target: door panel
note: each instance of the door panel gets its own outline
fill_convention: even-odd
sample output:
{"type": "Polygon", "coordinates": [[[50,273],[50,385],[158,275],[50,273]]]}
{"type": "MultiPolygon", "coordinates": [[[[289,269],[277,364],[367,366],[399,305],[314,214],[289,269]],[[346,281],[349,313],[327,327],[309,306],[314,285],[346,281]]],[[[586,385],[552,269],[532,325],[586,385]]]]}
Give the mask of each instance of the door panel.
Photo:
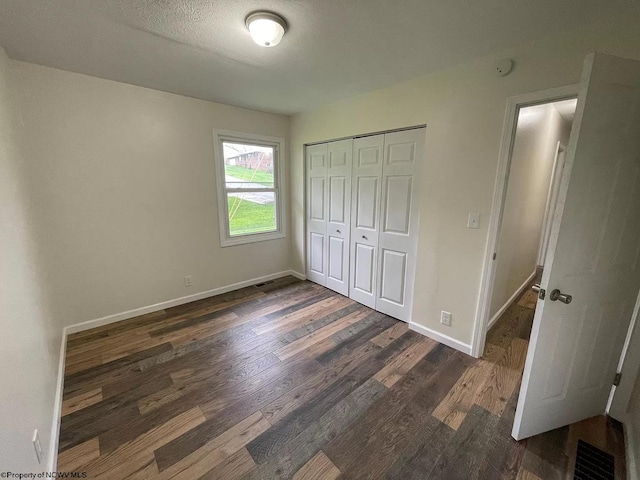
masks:
{"type": "Polygon", "coordinates": [[[367,229],[370,231],[376,231],[377,213],[378,203],[379,181],[379,177],[357,177],[357,190],[355,198],[356,202],[356,219],[355,226],[358,228],[367,229]]]}
{"type": "Polygon", "coordinates": [[[373,296],[374,276],[375,270],[374,268],[376,255],[375,254],[375,247],[360,243],[359,244],[356,240],[354,265],[355,265],[354,293],[358,292],[364,295],[373,296]]]}
{"type": "Polygon", "coordinates": [[[330,191],[329,195],[330,201],[330,213],[329,215],[330,221],[339,224],[344,225],[348,213],[344,210],[348,208],[345,196],[346,196],[346,177],[343,176],[339,177],[335,176],[330,179],[330,191]]]}
{"type": "Polygon", "coordinates": [[[353,141],[353,153],[354,157],[352,202],[354,213],[351,224],[351,233],[350,284],[349,297],[371,308],[376,308],[376,289],[377,260],[380,184],[382,176],[384,135],[377,135],[363,138],[358,138],[353,141]]]}
{"type": "Polygon", "coordinates": [[[322,285],[327,285],[327,274],[328,262],[326,250],[328,246],[327,238],[327,220],[328,202],[327,187],[328,153],[327,144],[306,147],[307,186],[307,279],[322,285]]]}
{"type": "Polygon", "coordinates": [[[311,272],[320,275],[325,275],[325,253],[324,242],[325,236],[314,232],[310,232],[310,242],[309,246],[310,252],[310,262],[309,267],[311,272]]]}
{"type": "Polygon", "coordinates": [[[426,130],[423,128],[385,134],[382,176],[381,206],[379,216],[382,228],[379,234],[378,269],[377,275],[379,282],[376,293],[376,309],[391,316],[407,322],[411,320],[418,234],[418,195],[415,178],[418,174],[418,162],[423,162],[426,130]]]}
{"type": "Polygon", "coordinates": [[[325,178],[310,178],[310,219],[325,222],[325,217],[324,213],[325,205],[325,178]]]}
{"type": "Polygon", "coordinates": [[[521,439],[604,413],[640,284],[638,261],[640,246],[640,81],[640,62],[596,54],[587,57],[553,222],[541,285],[547,291],[545,300],[538,302],[513,431],[515,439],[521,439]],[[550,300],[551,293],[555,288],[573,296],[570,304],[550,300]]]}
{"type": "Polygon", "coordinates": [[[383,231],[389,233],[409,235],[410,216],[411,210],[413,176],[388,176],[386,180],[386,202],[384,206],[384,214],[383,231]]]}
{"type": "Polygon", "coordinates": [[[353,152],[353,139],[328,143],[327,151],[329,163],[327,172],[329,213],[327,224],[327,233],[329,238],[328,249],[328,263],[329,267],[326,286],[345,296],[349,294],[349,257],[351,210],[351,176],[353,152]]]}
{"type": "Polygon", "coordinates": [[[344,271],[344,264],[345,242],[342,238],[330,237],[328,254],[329,256],[329,278],[335,279],[337,281],[341,282],[345,280],[344,271]]]}
{"type": "Polygon", "coordinates": [[[381,298],[401,305],[403,301],[405,286],[407,253],[401,252],[397,252],[385,249],[382,249],[381,260],[381,298]]]}

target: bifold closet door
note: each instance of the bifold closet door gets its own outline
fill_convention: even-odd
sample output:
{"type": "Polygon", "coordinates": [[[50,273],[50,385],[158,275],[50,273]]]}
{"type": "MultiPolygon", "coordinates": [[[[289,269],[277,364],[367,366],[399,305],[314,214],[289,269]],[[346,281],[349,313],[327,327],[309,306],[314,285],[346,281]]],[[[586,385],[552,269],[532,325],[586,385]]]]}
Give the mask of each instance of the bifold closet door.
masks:
{"type": "Polygon", "coordinates": [[[404,321],[410,321],[413,300],[419,217],[418,210],[417,174],[416,169],[417,163],[423,161],[425,145],[425,128],[385,134],[381,189],[381,203],[379,219],[380,230],[378,240],[377,282],[375,308],[379,311],[404,321]]]}
{"type": "Polygon", "coordinates": [[[350,283],[349,296],[356,301],[371,308],[376,308],[376,281],[378,252],[379,214],[380,196],[383,160],[384,135],[377,135],[360,138],[356,138],[353,142],[353,163],[351,237],[350,266],[350,283]]]}
{"type": "Polygon", "coordinates": [[[328,154],[328,148],[327,144],[306,147],[307,188],[307,279],[322,285],[327,285],[327,269],[328,265],[327,256],[327,214],[328,209],[327,186],[328,154]]]}
{"type": "Polygon", "coordinates": [[[349,293],[349,265],[351,194],[351,180],[353,145],[353,139],[328,143],[327,193],[328,198],[327,239],[327,269],[326,286],[331,289],[347,297],[349,293]]]}

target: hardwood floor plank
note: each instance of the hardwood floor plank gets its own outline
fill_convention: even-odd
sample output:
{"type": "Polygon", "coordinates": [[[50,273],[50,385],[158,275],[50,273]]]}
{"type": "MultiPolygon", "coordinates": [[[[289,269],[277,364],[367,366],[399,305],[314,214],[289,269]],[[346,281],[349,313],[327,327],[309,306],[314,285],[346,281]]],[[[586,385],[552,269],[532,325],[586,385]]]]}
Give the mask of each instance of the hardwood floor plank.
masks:
{"type": "Polygon", "coordinates": [[[352,313],[363,310],[362,306],[354,302],[350,302],[352,303],[336,311],[330,313],[324,312],[312,321],[302,325],[295,325],[295,328],[283,333],[282,338],[289,343],[291,343],[316,331],[321,328],[326,326],[352,313]]]}
{"type": "Polygon", "coordinates": [[[564,479],[566,472],[569,471],[569,459],[566,453],[566,445],[569,433],[569,426],[526,439],[526,449],[522,461],[521,466],[530,472],[546,480],[559,480],[564,479]]]}
{"type": "Polygon", "coordinates": [[[390,318],[378,312],[371,312],[371,310],[365,307],[360,306],[366,314],[362,319],[333,334],[331,338],[338,344],[349,340],[349,339],[361,337],[361,334],[365,332],[369,332],[371,328],[377,325],[385,318],[390,318]]]}
{"type": "Polygon", "coordinates": [[[495,431],[488,444],[486,454],[479,472],[478,480],[492,480],[496,478],[500,478],[506,480],[515,480],[518,474],[526,448],[526,442],[518,442],[513,439],[511,434],[517,403],[519,392],[519,382],[502,412],[495,431]]]}
{"type": "Polygon", "coordinates": [[[478,406],[473,406],[465,417],[463,422],[444,452],[436,463],[429,475],[425,477],[431,480],[447,480],[455,478],[475,479],[478,475],[480,466],[485,454],[488,443],[498,422],[499,418],[478,406]]]}
{"type": "Polygon", "coordinates": [[[484,387],[489,380],[489,374],[492,370],[494,366],[504,354],[504,350],[500,348],[496,348],[491,351],[491,356],[485,357],[477,362],[463,374],[456,384],[433,412],[433,416],[456,430],[461,426],[467,413],[476,400],[478,394],[484,387]]]}
{"type": "Polygon", "coordinates": [[[520,298],[517,302],[519,306],[530,309],[535,309],[537,302],[538,298],[538,294],[531,289],[527,289],[520,298]]]}
{"type": "Polygon", "coordinates": [[[435,347],[437,343],[433,340],[427,338],[422,341],[415,344],[405,350],[401,355],[397,356],[373,377],[388,388],[392,387],[396,382],[400,379],[435,347]]]}
{"type": "Polygon", "coordinates": [[[99,402],[103,400],[102,392],[102,388],[96,388],[87,392],[79,394],[78,395],[67,399],[63,401],[61,415],[63,417],[77,411],[99,402]]]}
{"type": "Polygon", "coordinates": [[[375,337],[370,341],[373,343],[381,347],[384,347],[398,338],[408,331],[408,324],[402,322],[398,322],[391,327],[375,337]]]}
{"type": "Polygon", "coordinates": [[[84,467],[87,472],[89,478],[124,478],[145,467],[150,462],[146,461],[149,456],[153,457],[153,451],[173,439],[189,431],[202,423],[206,420],[199,408],[197,407],[174,417],[158,427],[152,429],[133,440],[122,444],[115,450],[92,461],[84,467]],[[139,462],[139,458],[143,459],[143,467],[139,462]]]}
{"type": "Polygon", "coordinates": [[[144,359],[155,356],[172,350],[172,346],[167,343],[137,353],[110,363],[102,364],[91,369],[69,375],[65,375],[64,386],[64,399],[69,398],[76,395],[81,392],[86,392],[96,388],[102,388],[131,372],[137,373],[139,369],[136,363],[144,359]]]}
{"type": "MultiPolygon", "coordinates": [[[[215,468],[219,474],[218,466],[242,449],[248,456],[248,453],[244,447],[247,443],[270,427],[269,423],[260,412],[256,412],[224,432],[193,451],[175,463],[162,470],[158,476],[159,480],[168,479],[187,479],[199,478],[215,468]]],[[[247,471],[251,470],[255,465],[251,458],[251,467],[247,471]]]]}
{"type": "Polygon", "coordinates": [[[508,308],[500,319],[490,330],[487,335],[487,342],[495,345],[501,348],[506,349],[516,335],[517,336],[521,330],[521,325],[534,315],[532,309],[521,307],[514,303],[508,308]]]}
{"type": "Polygon", "coordinates": [[[58,457],[57,467],[58,471],[63,471],[70,472],[79,471],[81,468],[100,456],[99,441],[98,437],[95,437],[87,441],[65,451],[61,453],[58,457]]]}
{"type": "Polygon", "coordinates": [[[226,430],[251,414],[258,412],[261,408],[288,391],[301,380],[310,376],[322,368],[314,359],[291,364],[289,368],[277,365],[242,383],[226,394],[224,399],[216,398],[200,405],[208,420],[187,434],[173,441],[156,451],[156,460],[160,469],[164,470],[207,442],[220,435],[226,430]]]}
{"type": "Polygon", "coordinates": [[[184,395],[185,386],[181,386],[173,384],[168,387],[143,398],[137,401],[138,409],[141,415],[145,415],[163,406],[179,399],[184,395]]]}
{"type": "Polygon", "coordinates": [[[104,363],[101,355],[94,355],[88,356],[86,355],[79,359],[68,359],[71,360],[67,363],[65,363],[65,375],[72,375],[95,367],[100,365],[104,363]]]}
{"type": "Polygon", "coordinates": [[[391,480],[423,480],[426,474],[432,470],[435,464],[446,449],[456,432],[445,424],[430,415],[411,440],[405,450],[397,456],[393,464],[387,471],[384,478],[391,480]]]}
{"type": "Polygon", "coordinates": [[[350,395],[341,401],[296,437],[295,441],[287,443],[285,447],[274,457],[268,462],[257,466],[262,477],[283,479],[290,478],[308,461],[322,449],[327,442],[341,433],[364,412],[372,404],[386,392],[386,388],[375,379],[371,378],[350,395]]]}
{"type": "Polygon", "coordinates": [[[202,476],[201,476],[199,480],[217,480],[221,479],[230,480],[243,479],[247,474],[255,469],[255,464],[249,453],[243,448],[218,465],[202,476]]]}
{"type": "MultiPolygon", "coordinates": [[[[349,355],[341,358],[339,362],[335,362],[304,383],[276,399],[262,409],[263,415],[274,425],[306,403],[323,396],[322,392],[329,393],[333,384],[380,352],[380,348],[375,345],[369,343],[364,345],[349,355]]],[[[371,363],[364,372],[356,372],[356,376],[366,379],[366,375],[372,375],[382,363],[371,363]]]]}
{"type": "Polygon", "coordinates": [[[544,480],[542,479],[536,475],[535,475],[524,468],[521,468],[518,474],[517,479],[518,480],[544,480]]]}
{"type": "Polygon", "coordinates": [[[126,320],[121,321],[114,324],[108,324],[79,332],[73,333],[68,336],[68,348],[72,349],[80,345],[84,345],[106,337],[117,335],[124,332],[149,325],[153,325],[161,319],[165,319],[166,313],[164,309],[153,312],[126,320]]]}
{"type": "Polygon", "coordinates": [[[285,416],[270,429],[247,445],[247,449],[257,463],[262,464],[272,458],[285,446],[292,441],[315,421],[371,378],[374,373],[381,368],[383,362],[371,360],[361,364],[346,375],[331,383],[309,401],[285,416]]]}
{"type": "MultiPolygon", "coordinates": [[[[352,357],[353,352],[363,348],[362,345],[369,344],[369,349],[371,344],[370,339],[377,335],[376,331],[369,331],[376,326],[368,328],[369,335],[362,335],[364,338],[353,337],[336,345],[334,348],[318,356],[315,360],[324,365],[330,367],[343,361],[344,358],[352,357]]],[[[384,357],[385,361],[389,360],[405,349],[418,342],[422,337],[414,332],[409,331],[382,349],[378,350],[384,357]]],[[[391,320],[387,327],[396,322],[391,320]]],[[[376,344],[374,347],[379,348],[376,344]]]]}
{"type": "Polygon", "coordinates": [[[293,480],[334,480],[338,478],[341,473],[338,469],[324,453],[320,451],[299,470],[296,473],[293,477],[293,480]]]}
{"type": "Polygon", "coordinates": [[[336,311],[350,304],[356,303],[347,298],[328,297],[322,299],[317,302],[284,316],[277,320],[256,327],[252,330],[259,335],[271,332],[276,332],[282,334],[299,327],[301,323],[309,323],[336,311]]]}
{"type": "Polygon", "coordinates": [[[425,359],[398,382],[377,402],[368,410],[354,427],[332,441],[324,450],[329,457],[344,475],[350,478],[375,478],[391,467],[396,456],[400,455],[415,435],[416,431],[431,417],[431,412],[469,365],[467,358],[452,353],[449,357],[438,355],[440,359],[444,360],[442,364],[435,364],[425,359]]]}
{"type": "MultiPolygon", "coordinates": [[[[70,414],[61,418],[61,423],[59,443],[59,452],[63,451],[96,436],[100,436],[100,443],[103,453],[109,451],[121,443],[119,439],[108,440],[108,437],[118,430],[118,426],[122,424],[128,426],[140,416],[137,406],[137,400],[156,391],[167,387],[172,384],[170,377],[164,376],[157,380],[144,382],[124,393],[107,399],[70,414]]],[[[124,439],[129,440],[136,436],[131,430],[133,437],[124,439]]],[[[127,431],[127,427],[122,429],[127,431]]]]}
{"type": "Polygon", "coordinates": [[[502,358],[498,361],[490,372],[484,387],[479,391],[476,403],[489,411],[495,415],[501,416],[504,409],[515,388],[519,384],[524,366],[528,346],[528,342],[519,338],[514,338],[502,358]]]}
{"type": "Polygon", "coordinates": [[[361,311],[357,311],[305,336],[283,347],[275,352],[276,356],[281,360],[285,360],[306,349],[318,342],[324,340],[340,330],[358,321],[366,316],[367,312],[361,311]]]}

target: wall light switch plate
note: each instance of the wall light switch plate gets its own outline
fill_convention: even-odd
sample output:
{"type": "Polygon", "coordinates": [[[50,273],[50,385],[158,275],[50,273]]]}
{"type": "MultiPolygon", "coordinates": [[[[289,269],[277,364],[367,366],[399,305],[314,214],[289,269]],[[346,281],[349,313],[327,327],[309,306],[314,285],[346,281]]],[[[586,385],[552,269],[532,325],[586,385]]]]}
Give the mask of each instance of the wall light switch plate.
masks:
{"type": "Polygon", "coordinates": [[[480,214],[476,213],[470,213],[468,218],[468,222],[467,227],[470,228],[474,229],[478,229],[480,224],[480,214]]]}
{"type": "Polygon", "coordinates": [[[452,318],[452,313],[445,311],[441,311],[441,318],[440,323],[444,325],[451,326],[452,318]]]}

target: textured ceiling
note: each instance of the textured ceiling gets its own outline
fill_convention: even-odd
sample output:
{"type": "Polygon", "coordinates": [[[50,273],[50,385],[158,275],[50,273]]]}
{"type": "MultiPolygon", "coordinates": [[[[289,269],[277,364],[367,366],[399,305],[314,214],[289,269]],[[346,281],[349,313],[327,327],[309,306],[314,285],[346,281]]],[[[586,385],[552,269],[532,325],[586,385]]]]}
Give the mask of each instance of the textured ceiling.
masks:
{"type": "Polygon", "coordinates": [[[261,0],[0,0],[0,44],[12,58],[199,98],[268,111],[288,114],[311,109],[338,99],[379,88],[541,37],[625,13],[637,13],[639,3],[628,0],[261,0]],[[285,17],[290,27],[280,46],[269,49],[259,47],[252,42],[244,25],[246,14],[258,9],[272,10],[285,17]]]}

